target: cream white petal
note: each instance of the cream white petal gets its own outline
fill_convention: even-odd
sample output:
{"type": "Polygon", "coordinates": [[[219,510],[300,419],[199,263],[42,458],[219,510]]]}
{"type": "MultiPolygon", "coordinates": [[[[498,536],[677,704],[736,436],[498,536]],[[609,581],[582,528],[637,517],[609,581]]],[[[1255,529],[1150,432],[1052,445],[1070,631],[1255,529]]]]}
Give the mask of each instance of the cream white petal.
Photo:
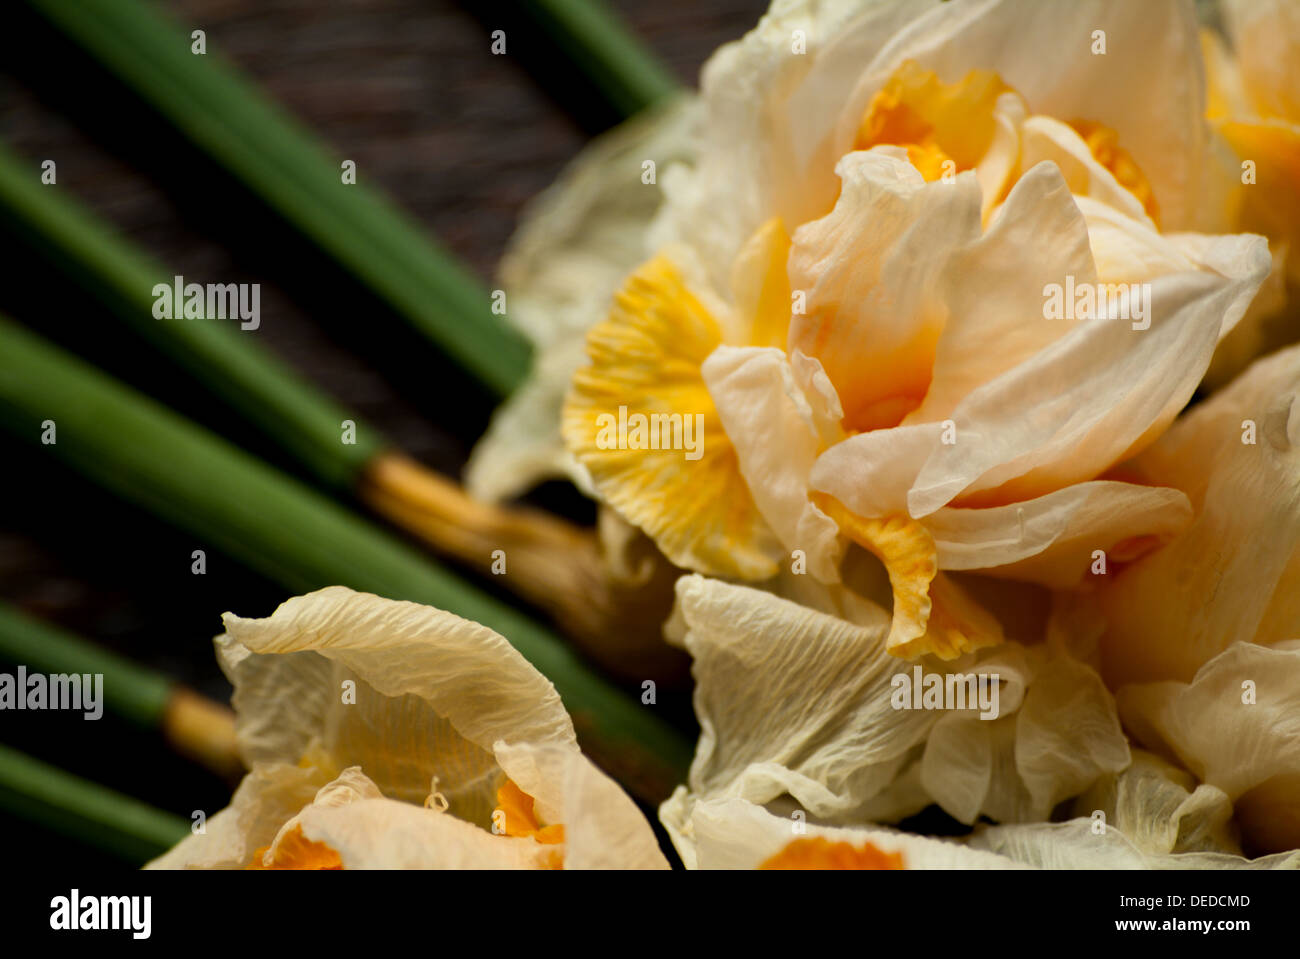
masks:
{"type": "Polygon", "coordinates": [[[848,423],[857,427],[875,404],[908,395],[919,402],[929,382],[935,346],[947,314],[936,289],[951,252],[980,236],[980,189],[973,173],[960,174],[951,182],[926,183],[898,147],[881,147],[847,154],[835,167],[844,187],[831,213],[796,230],[788,268],[791,289],[806,292],[806,311],[792,318],[788,347],[819,359],[836,389],[848,423]]]}
{"type": "Polygon", "coordinates": [[[1106,777],[1074,800],[1074,816],[1090,819],[1121,831],[1144,856],[1187,852],[1209,852],[1240,855],[1242,851],[1231,826],[1233,808],[1230,798],[1218,787],[1198,782],[1191,774],[1151,753],[1134,749],[1132,765],[1115,775],[1106,777]]]}
{"type": "Polygon", "coordinates": [[[287,601],[265,620],[225,615],[226,635],[218,639],[219,656],[233,685],[240,749],[247,763],[297,762],[313,750],[338,768],[361,764],[387,796],[422,804],[436,775],[455,812],[476,821],[488,816],[500,776],[491,748],[499,738],[577,748],[573,727],[553,687],[506,640],[488,628],[434,608],[331,587],[287,601]],[[347,682],[355,684],[355,703],[343,701],[347,682]]]}
{"type": "Polygon", "coordinates": [[[1103,643],[1105,674],[1112,683],[1165,679],[1189,681],[1202,664],[1236,640],[1270,643],[1296,637],[1300,621],[1300,470],[1300,347],[1293,347],[1256,362],[1240,377],[1188,412],[1162,439],[1123,469],[1141,481],[1176,486],[1188,495],[1197,516],[1191,525],[1163,548],[1148,554],[1100,590],[1097,599],[1109,622],[1103,643]]]}
{"type": "Polygon", "coordinates": [[[684,96],[659,109],[644,113],[592,141],[549,188],[531,202],[502,260],[498,282],[506,294],[506,319],[532,342],[536,354],[530,376],[495,413],[487,432],[475,447],[466,468],[465,483],[474,496],[491,501],[519,494],[542,480],[566,475],[582,485],[586,474],[565,449],[559,430],[561,405],[574,371],[585,362],[584,334],[608,314],[613,294],[630,271],[650,254],[646,234],[664,199],[658,184],[642,183],[642,162],[653,159],[661,169],[675,163],[689,163],[695,158],[698,105],[694,98],[684,96]]]}
{"type": "Polygon", "coordinates": [[[1033,167],[1019,179],[984,234],[954,254],[945,271],[944,290],[949,314],[936,348],[932,379],[922,405],[907,416],[905,424],[945,419],[972,390],[1027,360],[1071,329],[1077,321],[1044,319],[1044,289],[1050,284],[1064,285],[1068,275],[1078,284],[1096,282],[1087,226],[1058,168],[1048,162],[1033,167]]]}
{"type": "MultiPolygon", "coordinates": [[[[836,138],[842,113],[855,109],[847,100],[863,68],[890,37],[922,11],[933,6],[933,0],[776,0],[754,29],[743,38],[718,49],[702,69],[700,85],[705,114],[699,163],[691,170],[669,170],[665,180],[668,214],[657,233],[659,242],[685,241],[701,252],[715,287],[724,290],[734,257],[755,230],[776,214],[791,228],[825,213],[833,205],[839,186],[832,168],[851,143],[836,138]]],[[[855,123],[866,102],[856,104],[855,123]]]]}
{"type": "Polygon", "coordinates": [[[548,868],[557,847],[541,845],[532,839],[495,835],[488,830],[456,818],[448,812],[384,798],[371,798],[340,806],[312,806],[302,812],[299,823],[306,838],[326,845],[338,854],[344,870],[385,869],[511,869],[548,868]]]}
{"type": "Polygon", "coordinates": [[[970,393],[953,412],[959,441],[934,447],[907,497],[912,516],[927,516],[960,495],[987,492],[1011,483],[1018,499],[1092,478],[1151,441],[1165,429],[1190,398],[1207,367],[1222,328],[1231,326],[1242,314],[1270,267],[1267,245],[1262,237],[1228,236],[1215,241],[1225,248],[1215,259],[1233,265],[1229,275],[1202,271],[1161,276],[1150,281],[1146,320],[1105,317],[1080,324],[1025,363],[970,393]]]}
{"type": "Polygon", "coordinates": [[[969,841],[970,847],[991,852],[1035,868],[1050,869],[1123,869],[1127,870],[1172,869],[1300,869],[1300,852],[1282,853],[1250,860],[1227,854],[1205,853],[1187,853],[1172,855],[1146,855],[1116,828],[1096,833],[1092,819],[1074,819],[1061,823],[1021,824],[982,828],[969,841]]]}
{"type": "Polygon", "coordinates": [[[1272,647],[1236,642],[1204,665],[1190,683],[1171,681],[1124,686],[1116,693],[1125,724],[1144,746],[1173,757],[1205,783],[1218,787],[1233,800],[1237,822],[1249,847],[1271,852],[1300,848],[1300,639],[1272,647]]]}
{"type": "Polygon", "coordinates": [[[1300,122],[1300,11],[1291,0],[1222,0],[1225,26],[1231,37],[1244,84],[1262,112],[1300,122]]]}
{"type": "Polygon", "coordinates": [[[921,771],[923,784],[945,810],[962,822],[971,823],[981,814],[1002,822],[1045,820],[1058,803],[1130,764],[1130,756],[1112,697],[1095,671],[1058,649],[1041,645],[1026,648],[1009,643],[984,653],[967,669],[985,675],[997,675],[1003,684],[998,718],[988,720],[973,711],[948,711],[934,727],[927,743],[921,771]]]}
{"type": "Polygon", "coordinates": [[[648,821],[625,791],[580,753],[558,747],[499,743],[494,747],[499,763],[512,781],[535,800],[535,808],[544,822],[564,824],[564,868],[569,869],[669,869],[648,821]]]}
{"type": "Polygon", "coordinates": [[[1096,561],[1095,550],[1103,550],[1108,563],[1129,561],[1159,542],[1167,542],[1191,524],[1193,513],[1186,495],[1177,489],[1101,480],[1078,483],[1036,498],[996,508],[943,508],[926,518],[925,525],[935,539],[941,569],[982,569],[991,575],[1037,583],[1054,588],[1071,588],[1089,576],[1096,561]]]}
{"type": "Polygon", "coordinates": [[[1072,193],[1091,198],[1112,208],[1119,214],[1150,229],[1155,229],[1141,202],[1115,178],[1114,174],[1095,159],[1088,145],[1076,131],[1060,118],[1042,115],[1029,117],[1021,127],[1021,164],[1026,171],[1041,163],[1049,163],[1057,168],[1072,193]]]}
{"type": "Polygon", "coordinates": [[[1033,0],[953,0],[910,24],[883,49],[864,74],[860,87],[874,91],[900,62],[912,58],[947,82],[956,82],[972,69],[994,70],[1026,99],[1030,112],[1069,121],[1080,119],[1101,123],[1117,131],[1120,141],[1151,180],[1165,226],[1176,229],[1198,228],[1198,189],[1204,175],[1206,140],[1204,79],[1195,17],[1190,4],[1169,0],[1130,3],[1125,0],[1078,0],[1064,5],[1033,0]],[[1105,32],[1106,54],[1093,54],[1094,31],[1105,32]]]}
{"type": "Polygon", "coordinates": [[[827,449],[814,464],[810,479],[813,488],[830,494],[860,516],[880,516],[907,510],[909,492],[917,476],[936,446],[943,442],[945,427],[944,422],[928,422],[859,433],[827,449]]]}
{"type": "Polygon", "coordinates": [[[892,679],[903,663],[885,653],[884,640],[889,625],[883,615],[874,627],[859,626],[756,590],[692,575],[678,581],[678,598],[686,628],[685,645],[695,659],[695,709],[703,731],[689,777],[690,791],[697,797],[729,795],[764,803],[788,792],[812,814],[824,818],[848,816],[886,787],[937,718],[933,712],[894,709],[891,705],[892,679]]]}
{"type": "Polygon", "coordinates": [[[225,809],[207,818],[202,833],[191,833],[170,850],[147,864],[146,869],[244,869],[249,865],[256,850],[270,845],[285,822],[311,803],[319,790],[328,782],[329,776],[320,769],[280,763],[270,763],[257,766],[244,777],[225,809]]]}
{"type": "Polygon", "coordinates": [[[1137,283],[1150,281],[1157,276],[1197,270],[1198,264],[1167,237],[1155,231],[1151,226],[1091,197],[1076,196],[1075,200],[1086,222],[1097,277],[1103,283],[1137,283]]]}
{"type": "Polygon", "coordinates": [[[760,513],[788,551],[801,550],[807,555],[809,573],[826,582],[839,581],[838,565],[844,550],[836,524],[809,500],[808,477],[823,444],[817,423],[828,419],[824,393],[805,393],[796,382],[794,370],[781,349],[744,347],[720,347],[712,353],[701,370],[725,432],[735,449],[741,473],[760,513]],[[813,402],[824,408],[814,412],[813,402]]]}
{"type": "Polygon", "coordinates": [[[821,838],[834,842],[845,842],[858,846],[868,842],[881,851],[901,855],[905,869],[1015,869],[1024,867],[1004,857],[968,848],[958,843],[879,827],[834,827],[808,823],[797,823],[802,832],[795,832],[796,821],[773,813],[761,806],[742,799],[731,798],[701,802],[692,809],[688,837],[683,841],[689,844],[693,869],[755,869],[794,840],[802,838],[821,838]]]}

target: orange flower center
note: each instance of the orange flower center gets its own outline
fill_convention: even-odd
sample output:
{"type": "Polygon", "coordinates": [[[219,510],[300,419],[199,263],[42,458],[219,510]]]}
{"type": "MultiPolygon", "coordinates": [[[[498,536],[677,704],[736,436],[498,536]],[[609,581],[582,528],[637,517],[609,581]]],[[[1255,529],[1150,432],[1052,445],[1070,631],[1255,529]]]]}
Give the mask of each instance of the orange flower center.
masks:
{"type": "Polygon", "coordinates": [[[901,853],[888,853],[867,842],[858,847],[846,841],[835,842],[822,837],[795,839],[757,867],[762,870],[900,870],[905,868],[901,853]]]}

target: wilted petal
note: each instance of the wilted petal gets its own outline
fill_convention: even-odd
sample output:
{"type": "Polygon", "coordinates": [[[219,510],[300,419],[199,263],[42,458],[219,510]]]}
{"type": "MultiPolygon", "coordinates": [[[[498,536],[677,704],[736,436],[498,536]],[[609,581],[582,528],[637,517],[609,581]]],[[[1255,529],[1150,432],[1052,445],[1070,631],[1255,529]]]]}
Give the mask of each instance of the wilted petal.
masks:
{"type": "Polygon", "coordinates": [[[684,643],[694,658],[695,708],[703,730],[689,779],[691,792],[699,797],[731,795],[763,804],[788,792],[816,817],[846,818],[887,786],[937,718],[933,712],[894,709],[891,705],[892,679],[901,664],[884,649],[884,626],[861,627],[755,590],[689,575],[678,581],[678,597],[687,630],[684,643]]]}
{"type": "Polygon", "coordinates": [[[495,752],[503,770],[523,791],[534,798],[537,810],[547,822],[564,824],[564,867],[568,869],[665,869],[669,868],[647,819],[619,785],[600,771],[581,753],[552,746],[497,743],[495,752]]]}
{"type": "Polygon", "coordinates": [[[320,769],[280,763],[258,765],[244,777],[227,807],[208,819],[203,833],[192,833],[170,850],[147,864],[146,869],[244,869],[249,865],[256,850],[270,845],[284,823],[313,801],[316,794],[329,780],[329,775],[320,769]]]}
{"type": "Polygon", "coordinates": [[[1191,852],[1173,855],[1146,855],[1116,828],[1097,833],[1092,819],[1087,818],[1058,823],[1023,824],[980,828],[968,841],[971,848],[989,851],[1034,868],[1049,869],[1139,870],[1160,869],[1300,869],[1300,852],[1282,853],[1251,860],[1227,854],[1191,852]]]}
{"type": "Polygon", "coordinates": [[[897,147],[882,147],[848,154],[835,166],[844,186],[832,213],[795,231],[789,266],[791,288],[807,293],[806,313],[793,316],[788,347],[820,360],[841,401],[847,427],[861,430],[893,426],[922,401],[929,383],[935,348],[947,314],[935,290],[950,253],[980,235],[980,188],[972,173],[960,174],[950,183],[926,183],[897,147]]]}
{"type": "Polygon", "coordinates": [[[475,821],[487,821],[500,775],[491,747],[500,738],[577,748],[573,727],[555,690],[504,638],[483,626],[425,605],[387,600],[341,587],[330,587],[283,603],[269,619],[246,619],[226,613],[227,634],[218,639],[219,658],[233,684],[240,750],[249,765],[274,762],[297,763],[305,757],[338,770],[359,764],[387,796],[422,804],[436,775],[455,812],[475,821]],[[345,702],[346,683],[355,683],[355,702],[345,702]]]}
{"type": "Polygon", "coordinates": [[[849,149],[853,133],[837,136],[842,117],[851,114],[855,125],[866,103],[847,100],[863,68],[891,36],[922,11],[934,5],[932,0],[832,0],[779,0],[746,37],[717,49],[701,71],[701,97],[706,111],[699,162],[692,171],[668,170],[664,188],[669,204],[660,242],[684,241],[700,252],[716,288],[724,289],[738,250],[773,214],[794,225],[825,214],[834,203],[839,184],[833,172],[835,161],[849,149]],[[805,40],[804,51],[795,49],[796,30],[805,40]]]}
{"type": "Polygon", "coordinates": [[[745,800],[732,798],[704,801],[693,806],[688,820],[679,824],[674,835],[679,851],[690,868],[709,869],[756,869],[798,839],[815,839],[860,848],[867,844],[884,853],[899,856],[903,869],[1014,869],[1023,867],[1003,857],[967,848],[959,843],[878,827],[833,827],[797,821],[800,832],[795,832],[796,820],[774,814],[761,806],[745,800]]]}
{"type": "Polygon", "coordinates": [[[1092,481],[1073,485],[1040,497],[999,507],[977,508],[943,508],[925,519],[935,540],[941,569],[980,569],[992,575],[1062,588],[1077,586],[1095,564],[1095,550],[1104,550],[1108,562],[1129,562],[1181,532],[1192,521],[1192,511],[1186,495],[1176,489],[1110,481],[1092,481]]]}
{"type": "Polygon", "coordinates": [[[1232,803],[1225,792],[1215,786],[1197,782],[1191,774],[1143,750],[1135,750],[1132,765],[1115,775],[1105,777],[1075,800],[1073,813],[1121,831],[1144,856],[1189,852],[1211,852],[1239,855],[1241,851],[1230,824],[1233,813],[1232,803]]]}
{"type": "Polygon", "coordinates": [[[1247,847],[1268,852],[1300,848],[1300,640],[1269,648],[1239,641],[1202,666],[1190,684],[1173,681],[1125,686],[1117,694],[1124,721],[1141,743],[1175,758],[1204,782],[1216,786],[1232,799],[1247,847]]]}
{"type": "Polygon", "coordinates": [[[584,362],[582,339],[587,330],[606,316],[614,293],[624,278],[648,254],[646,232],[663,199],[658,184],[640,184],[641,162],[652,156],[661,167],[694,159],[698,102],[684,97],[658,110],[649,110],[592,141],[551,186],[530,204],[502,259],[499,282],[507,297],[505,318],[532,342],[536,355],[530,376],[496,411],[486,434],[475,447],[465,471],[465,483],[474,496],[492,501],[521,493],[539,481],[566,474],[581,484],[585,478],[564,445],[559,429],[560,411],[572,374],[584,362]]]}
{"type": "Polygon", "coordinates": [[[800,549],[808,556],[808,570],[824,582],[839,581],[837,566],[843,552],[836,524],[809,499],[808,481],[812,466],[824,445],[817,424],[829,417],[824,398],[816,393],[807,394],[797,385],[795,371],[780,349],[755,347],[741,348],[723,346],[713,352],[701,370],[726,434],[734,446],[742,475],[759,511],[788,551],[800,549]],[[815,411],[811,404],[817,403],[823,408],[815,411]]]}
{"type": "Polygon", "coordinates": [[[1231,275],[1203,272],[1164,275],[1151,280],[1146,329],[1135,329],[1128,319],[1100,318],[1079,325],[1026,362],[969,394],[953,412],[958,441],[933,448],[907,499],[912,516],[923,517],[962,496],[957,505],[996,505],[1045,493],[1071,483],[1089,480],[1159,436],[1187,402],[1205,371],[1221,331],[1239,319],[1270,266],[1267,245],[1261,237],[1221,237],[1218,242],[1231,248],[1221,256],[1234,266],[1231,275]]]}
{"type": "Polygon", "coordinates": [[[1123,468],[1125,474],[1146,482],[1176,486],[1188,495],[1197,516],[1188,529],[1163,548],[1148,554],[1099,590],[1098,601],[1110,622],[1103,643],[1105,673],[1111,683],[1164,679],[1190,680],[1203,663],[1235,641],[1273,642],[1293,638],[1300,619],[1300,398],[1300,346],[1258,361],[1232,383],[1189,411],[1158,443],[1123,468]]]}
{"type": "Polygon", "coordinates": [[[303,811],[299,821],[304,837],[336,851],[344,869],[516,869],[553,868],[559,865],[556,848],[542,845],[531,839],[498,835],[439,810],[383,798],[371,798],[340,806],[313,806],[303,811]]]}
{"type": "Polygon", "coordinates": [[[997,719],[981,719],[979,711],[953,711],[944,715],[931,732],[922,763],[922,781],[935,800],[956,819],[972,824],[981,813],[1004,823],[1047,819],[1056,804],[1090,786],[1099,778],[1128,766],[1130,756],[1112,697],[1094,670],[1055,648],[1042,645],[1026,648],[1011,643],[981,655],[968,669],[980,675],[997,675],[1003,682],[997,719]]]}

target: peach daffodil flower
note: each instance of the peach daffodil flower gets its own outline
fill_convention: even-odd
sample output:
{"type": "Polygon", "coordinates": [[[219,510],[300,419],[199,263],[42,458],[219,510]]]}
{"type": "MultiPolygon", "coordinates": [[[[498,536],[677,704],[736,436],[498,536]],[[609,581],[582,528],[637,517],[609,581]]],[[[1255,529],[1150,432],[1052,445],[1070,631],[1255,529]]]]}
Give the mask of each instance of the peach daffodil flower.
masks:
{"type": "Polygon", "coordinates": [[[1004,641],[1004,633],[956,573],[974,571],[1050,587],[1075,587],[1088,576],[1097,551],[1122,564],[1175,535],[1191,520],[1188,498],[1177,489],[1126,482],[1109,471],[1156,440],[1191,398],[1220,342],[1243,314],[1271,267],[1263,237],[1195,233],[1208,218],[1201,200],[1222,170],[1211,156],[1197,27],[1189,6],[1179,2],[1042,4],[1020,0],[957,0],[939,5],[883,0],[872,4],[777,2],[749,36],[718,51],[703,71],[701,143],[695,164],[664,171],[665,205],[649,234],[658,251],[627,277],[607,316],[587,334],[588,365],[576,371],[560,424],[566,443],[601,500],[649,535],[672,563],[706,575],[762,583],[789,569],[835,585],[851,545],[882,561],[893,598],[887,649],[895,656],[952,659],[1004,641]],[[660,444],[621,426],[636,415],[659,426],[660,444]],[[694,422],[703,430],[699,450],[683,450],[680,435],[694,422]]]}

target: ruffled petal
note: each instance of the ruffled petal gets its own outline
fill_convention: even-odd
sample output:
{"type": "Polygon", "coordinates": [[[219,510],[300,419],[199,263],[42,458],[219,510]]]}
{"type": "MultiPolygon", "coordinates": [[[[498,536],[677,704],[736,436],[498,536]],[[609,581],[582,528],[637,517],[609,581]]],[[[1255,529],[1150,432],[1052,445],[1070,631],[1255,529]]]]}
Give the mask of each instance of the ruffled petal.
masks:
{"type": "Polygon", "coordinates": [[[1093,481],[1076,484],[1037,498],[992,508],[944,508],[926,518],[925,524],[935,541],[940,569],[986,571],[989,575],[1037,583],[1054,588],[1072,588],[1088,576],[1096,562],[1096,550],[1103,551],[1108,564],[1129,562],[1171,540],[1191,523],[1193,514],[1188,498],[1181,490],[1111,481],[1093,481]]]}
{"type": "Polygon", "coordinates": [[[1199,228],[1198,189],[1204,175],[1207,130],[1204,120],[1205,95],[1197,24],[1190,5],[1171,0],[1131,3],[1115,0],[1081,0],[1065,5],[1045,4],[1032,0],[961,0],[945,4],[902,29],[867,68],[854,98],[864,102],[902,62],[911,59],[952,83],[974,69],[991,70],[1026,99],[1031,113],[1054,117],[1068,123],[1081,119],[1110,127],[1151,181],[1166,226],[1175,229],[1199,228]],[[1096,30],[1105,32],[1106,54],[1093,54],[1096,30]],[[1164,105],[1153,112],[1151,103],[1164,105]]]}
{"type": "Polygon", "coordinates": [[[278,762],[297,763],[305,758],[335,775],[346,766],[361,765],[386,796],[422,804],[436,775],[456,814],[486,823],[501,774],[490,749],[500,738],[577,748],[573,727],[555,689],[503,638],[488,628],[425,605],[387,600],[341,587],[331,587],[285,602],[267,619],[246,619],[225,613],[226,634],[217,640],[221,664],[233,684],[240,752],[250,765],[278,762]]]}
{"type": "Polygon", "coordinates": [[[772,348],[721,347],[713,352],[701,370],[727,436],[734,445],[740,471],[760,513],[788,551],[802,550],[807,558],[809,572],[826,582],[839,581],[838,564],[844,552],[836,524],[809,499],[808,479],[814,462],[824,446],[818,422],[831,418],[825,396],[812,391],[806,393],[796,382],[796,373],[781,350],[772,348]]]}
{"type": "MultiPolygon", "coordinates": [[[[675,821],[670,831],[688,868],[709,869],[757,869],[799,840],[819,840],[861,851],[865,848],[901,860],[902,869],[1008,869],[1025,868],[1005,857],[967,848],[959,843],[878,827],[835,827],[809,823],[778,815],[761,806],[743,799],[732,798],[704,801],[693,806],[687,820],[675,821]]],[[[670,816],[677,811],[670,802],[665,804],[670,816]]]]}
{"type": "Polygon", "coordinates": [[[952,182],[926,183],[897,147],[881,147],[846,155],[835,167],[844,187],[831,214],[796,230],[789,266],[791,287],[806,293],[806,312],[793,317],[788,347],[820,360],[841,401],[846,428],[863,430],[894,426],[922,401],[930,382],[935,346],[947,315],[936,288],[949,254],[980,234],[980,190],[972,173],[959,174],[952,182]]]}
{"type": "Polygon", "coordinates": [[[1236,818],[1248,848],[1269,853],[1300,848],[1300,702],[1300,641],[1291,641],[1275,648],[1236,642],[1203,666],[1190,684],[1172,681],[1125,686],[1117,694],[1124,721],[1141,743],[1177,760],[1204,782],[1221,789],[1234,803],[1236,818]]]}
{"type": "Polygon", "coordinates": [[[883,611],[875,626],[859,626],[759,591],[689,575],[678,581],[679,606],[686,625],[685,645],[695,659],[695,710],[703,730],[688,781],[695,797],[730,795],[764,804],[788,792],[813,815],[827,819],[847,819],[890,783],[936,718],[933,712],[894,709],[891,705],[892,680],[900,665],[884,648],[883,611]]]}
{"type": "Polygon", "coordinates": [[[1206,369],[1221,332],[1239,319],[1269,269],[1267,245],[1260,236],[1220,237],[1216,244],[1225,248],[1215,259],[1231,265],[1228,273],[1202,271],[1158,276],[1150,282],[1143,327],[1126,319],[1103,317],[1082,323],[1030,359],[967,396],[951,414],[957,429],[957,442],[934,446],[907,496],[911,515],[920,519],[956,499],[956,505],[999,505],[1052,491],[1071,483],[1091,479],[1156,439],[1188,401],[1206,369]]]}
{"type": "Polygon", "coordinates": [[[1045,820],[1059,802],[1082,791],[1106,774],[1118,772],[1131,762],[1113,699],[1094,670],[1056,648],[1045,646],[1023,647],[1011,643],[978,657],[968,670],[982,676],[996,676],[1001,686],[996,718],[982,718],[978,711],[951,711],[943,715],[930,734],[922,762],[922,782],[931,795],[953,817],[971,824],[982,814],[1003,822],[1045,820]]]}
{"type": "Polygon", "coordinates": [[[1201,665],[1235,641],[1273,642],[1294,638],[1300,625],[1300,423],[1300,346],[1258,361],[1234,382],[1188,412],[1156,445],[1122,468],[1125,474],[1143,482],[1176,486],[1190,498],[1196,520],[1182,533],[1102,585],[1096,598],[1109,623],[1102,644],[1104,670],[1110,684],[1165,679],[1189,681],[1201,665]]]}
{"type": "Polygon", "coordinates": [[[619,785],[595,767],[583,754],[566,749],[522,743],[510,745],[503,742],[497,744],[494,751],[503,770],[523,791],[534,798],[538,810],[548,822],[564,824],[564,869],[669,869],[669,865],[646,818],[619,785]]]}
{"type": "Polygon", "coordinates": [[[715,289],[725,290],[737,252],[762,224],[774,215],[793,226],[823,215],[833,206],[839,185],[833,171],[835,163],[850,147],[854,131],[838,136],[841,118],[850,114],[855,125],[866,103],[848,101],[864,66],[901,27],[935,4],[933,0],[778,0],[744,39],[720,47],[703,67],[700,85],[705,112],[700,160],[693,170],[669,170],[664,188],[669,200],[657,242],[686,242],[699,251],[715,289]],[[803,50],[796,47],[796,30],[804,40],[803,50]]]}
{"type": "Polygon", "coordinates": [[[312,802],[317,793],[329,780],[329,775],[320,769],[280,763],[259,764],[244,777],[231,799],[230,805],[206,820],[203,832],[188,835],[169,851],[146,864],[145,869],[244,869],[251,862],[255,851],[271,844],[283,824],[312,802]]]}
{"type": "Polygon", "coordinates": [[[587,335],[591,365],[577,371],[565,406],[562,427],[567,446],[588,470],[601,497],[631,523],[646,531],[670,560],[683,568],[747,579],[764,579],[776,573],[777,542],[753,501],[739,467],[735,450],[721,424],[700,370],[705,360],[724,340],[718,319],[690,288],[681,268],[662,253],[642,266],[625,282],[609,318],[587,335]]]}
{"type": "Polygon", "coordinates": [[[1030,358],[1065,334],[1077,321],[1045,321],[1044,316],[1044,288],[1049,284],[1063,284],[1069,275],[1078,283],[1096,282],[1087,226],[1057,167],[1041,163],[1019,179],[984,235],[956,253],[945,271],[944,287],[949,317],[937,344],[932,380],[922,405],[906,417],[905,424],[945,419],[970,392],[1030,358]]]}

